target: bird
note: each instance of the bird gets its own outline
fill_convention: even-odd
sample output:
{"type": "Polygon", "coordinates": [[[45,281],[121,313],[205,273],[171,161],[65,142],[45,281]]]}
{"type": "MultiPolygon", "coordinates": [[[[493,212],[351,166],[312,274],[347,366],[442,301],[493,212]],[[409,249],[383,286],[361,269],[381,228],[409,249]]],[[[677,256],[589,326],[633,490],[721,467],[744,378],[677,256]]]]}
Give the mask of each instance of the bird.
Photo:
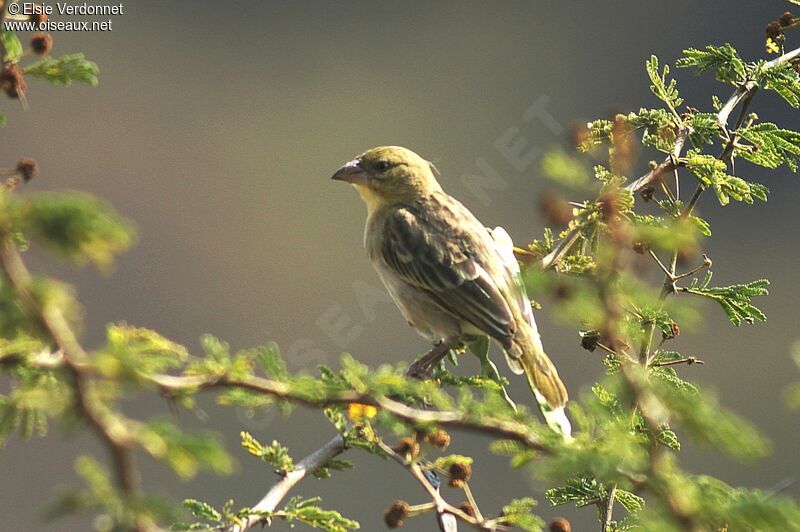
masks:
{"type": "Polygon", "coordinates": [[[368,256],[385,287],[409,324],[433,344],[432,350],[409,367],[407,374],[419,378],[428,378],[434,366],[452,349],[464,342],[487,336],[501,345],[511,371],[518,375],[524,374],[548,426],[567,437],[571,434],[569,421],[564,413],[568,392],[551,360],[545,353],[509,235],[502,227],[488,229],[460,202],[445,192],[437,180],[435,166],[412,150],[398,146],[381,146],[366,151],[343,165],[333,174],[332,179],[352,184],[368,208],[363,242],[368,256]]]}

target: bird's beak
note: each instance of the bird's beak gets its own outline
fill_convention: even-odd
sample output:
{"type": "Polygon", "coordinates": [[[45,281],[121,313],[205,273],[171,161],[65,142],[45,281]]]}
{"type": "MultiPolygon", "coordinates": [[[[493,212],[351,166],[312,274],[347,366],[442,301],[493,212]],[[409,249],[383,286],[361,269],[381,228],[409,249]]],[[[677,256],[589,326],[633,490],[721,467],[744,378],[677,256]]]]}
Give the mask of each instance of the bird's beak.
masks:
{"type": "Polygon", "coordinates": [[[359,159],[355,159],[346,163],[333,174],[332,179],[343,181],[353,184],[365,185],[368,180],[368,176],[364,169],[359,165],[360,161],[359,159]]]}

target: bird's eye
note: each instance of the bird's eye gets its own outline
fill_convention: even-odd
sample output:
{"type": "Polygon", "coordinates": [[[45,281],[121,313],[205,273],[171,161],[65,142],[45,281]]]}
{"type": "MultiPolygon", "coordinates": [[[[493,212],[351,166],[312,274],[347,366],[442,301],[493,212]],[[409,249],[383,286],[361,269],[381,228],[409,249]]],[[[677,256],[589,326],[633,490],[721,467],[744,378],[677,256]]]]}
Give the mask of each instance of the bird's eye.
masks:
{"type": "Polygon", "coordinates": [[[376,166],[378,170],[382,172],[388,170],[391,166],[389,162],[385,160],[381,160],[376,163],[376,166]]]}

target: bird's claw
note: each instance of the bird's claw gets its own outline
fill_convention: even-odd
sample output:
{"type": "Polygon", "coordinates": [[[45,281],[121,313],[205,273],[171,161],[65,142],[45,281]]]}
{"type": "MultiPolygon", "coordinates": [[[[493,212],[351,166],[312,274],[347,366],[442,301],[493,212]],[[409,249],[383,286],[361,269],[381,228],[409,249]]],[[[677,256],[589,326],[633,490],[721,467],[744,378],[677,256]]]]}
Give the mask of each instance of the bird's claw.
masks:
{"type": "Polygon", "coordinates": [[[428,364],[420,364],[418,361],[410,366],[406,372],[406,376],[419,380],[429,380],[432,376],[433,372],[433,368],[428,364]]]}

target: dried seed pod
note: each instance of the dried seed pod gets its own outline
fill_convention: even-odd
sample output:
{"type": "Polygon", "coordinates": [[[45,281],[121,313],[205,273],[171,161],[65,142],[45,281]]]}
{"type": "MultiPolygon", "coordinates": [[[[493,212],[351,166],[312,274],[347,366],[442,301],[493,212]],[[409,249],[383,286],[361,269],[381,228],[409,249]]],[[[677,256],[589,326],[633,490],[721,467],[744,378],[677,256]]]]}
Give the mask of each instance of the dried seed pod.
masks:
{"type": "Polygon", "coordinates": [[[384,520],[387,527],[391,529],[402,527],[405,519],[408,515],[410,508],[409,504],[406,501],[398,500],[393,502],[384,514],[384,520]]]}
{"type": "Polygon", "coordinates": [[[39,33],[32,38],[30,46],[34,53],[41,56],[48,54],[52,50],[53,46],[53,39],[51,35],[46,33],[39,33]]]}
{"type": "Polygon", "coordinates": [[[407,458],[412,458],[418,455],[420,450],[419,445],[415,440],[409,437],[405,437],[400,440],[399,441],[394,448],[394,451],[403,456],[407,458]]]}
{"type": "Polygon", "coordinates": [[[571,532],[571,526],[568,520],[561,517],[557,517],[550,521],[547,529],[551,532],[571,532]]]}
{"type": "Polygon", "coordinates": [[[37,162],[35,160],[26,158],[18,161],[16,168],[19,173],[23,178],[25,182],[27,182],[37,175],[39,170],[37,162]]]}
{"type": "Polygon", "coordinates": [[[16,99],[25,93],[27,86],[24,77],[23,71],[16,64],[6,65],[0,73],[0,87],[6,94],[10,98],[16,99]]]}
{"type": "Polygon", "coordinates": [[[463,462],[455,462],[449,467],[448,472],[450,477],[449,484],[451,487],[458,488],[462,488],[466,482],[470,479],[472,471],[470,464],[463,462]]]}

